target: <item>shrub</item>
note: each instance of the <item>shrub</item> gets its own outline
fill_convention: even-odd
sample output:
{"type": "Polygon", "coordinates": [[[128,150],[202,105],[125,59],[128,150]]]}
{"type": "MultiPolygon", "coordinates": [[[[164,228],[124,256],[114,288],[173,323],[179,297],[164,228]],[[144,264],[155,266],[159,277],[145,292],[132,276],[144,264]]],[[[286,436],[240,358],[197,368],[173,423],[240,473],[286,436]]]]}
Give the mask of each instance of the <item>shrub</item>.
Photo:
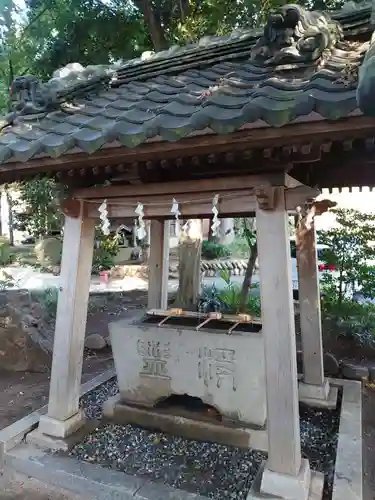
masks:
{"type": "Polygon", "coordinates": [[[62,242],[59,238],[43,238],[37,243],[34,250],[36,255],[38,264],[44,267],[60,265],[61,261],[62,249],[62,242]]]}
{"type": "MultiPolygon", "coordinates": [[[[229,314],[237,314],[240,312],[246,312],[249,314],[259,317],[261,313],[260,295],[248,294],[246,311],[241,311],[241,287],[232,283],[228,273],[222,272],[220,277],[226,282],[225,288],[218,290],[214,284],[210,287],[205,287],[199,300],[199,310],[204,313],[218,311],[229,314]]],[[[253,291],[258,288],[258,284],[254,284],[250,287],[253,291]]]]}
{"type": "Polygon", "coordinates": [[[9,264],[10,263],[12,254],[11,253],[11,247],[10,243],[8,239],[4,237],[0,237],[0,265],[5,266],[9,264]]]}
{"type": "Polygon", "coordinates": [[[357,346],[375,348],[375,306],[370,303],[361,303],[351,300],[343,300],[340,304],[329,299],[331,297],[323,297],[322,302],[322,310],[323,324],[325,335],[329,338],[344,338],[354,342],[357,346]]]}
{"type": "Polygon", "coordinates": [[[44,312],[48,316],[55,316],[56,312],[59,293],[59,288],[49,288],[41,290],[37,290],[30,292],[31,298],[37,301],[41,306],[44,312]]]}
{"type": "Polygon", "coordinates": [[[220,258],[229,257],[231,254],[230,250],[225,246],[213,241],[209,241],[205,240],[202,244],[202,258],[204,259],[211,260],[220,258]]]}
{"type": "Polygon", "coordinates": [[[117,237],[112,235],[106,236],[101,233],[98,233],[98,247],[94,251],[92,270],[93,274],[97,274],[102,271],[109,270],[115,265],[114,258],[117,254],[119,250],[119,241],[117,237]]]}

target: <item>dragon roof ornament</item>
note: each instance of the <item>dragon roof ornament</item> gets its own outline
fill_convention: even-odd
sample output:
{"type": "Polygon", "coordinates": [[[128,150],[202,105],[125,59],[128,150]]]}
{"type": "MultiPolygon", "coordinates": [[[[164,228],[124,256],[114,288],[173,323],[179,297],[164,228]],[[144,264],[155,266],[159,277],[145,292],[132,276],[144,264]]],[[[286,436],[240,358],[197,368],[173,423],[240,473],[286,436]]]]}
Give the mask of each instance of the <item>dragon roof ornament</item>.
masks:
{"type": "Polygon", "coordinates": [[[287,4],[271,12],[265,25],[263,34],[253,48],[251,53],[252,59],[267,65],[279,65],[284,64],[315,61],[321,58],[327,50],[331,51],[339,40],[343,38],[343,32],[339,23],[331,19],[328,14],[317,11],[308,11],[295,4],[287,4]]]}
{"type": "Polygon", "coordinates": [[[370,40],[369,48],[359,69],[358,77],[357,96],[357,104],[359,108],[365,116],[375,117],[375,31],[370,40]]]}
{"type": "Polygon", "coordinates": [[[53,73],[53,77],[45,83],[40,82],[38,78],[32,75],[27,75],[16,77],[12,83],[10,89],[10,94],[12,106],[11,112],[6,115],[0,125],[0,129],[12,123],[17,119],[31,115],[34,117],[39,114],[44,114],[60,108],[62,104],[82,95],[87,95],[91,88],[93,91],[105,85],[115,73],[117,67],[102,65],[84,67],[77,63],[71,63],[53,73]]]}

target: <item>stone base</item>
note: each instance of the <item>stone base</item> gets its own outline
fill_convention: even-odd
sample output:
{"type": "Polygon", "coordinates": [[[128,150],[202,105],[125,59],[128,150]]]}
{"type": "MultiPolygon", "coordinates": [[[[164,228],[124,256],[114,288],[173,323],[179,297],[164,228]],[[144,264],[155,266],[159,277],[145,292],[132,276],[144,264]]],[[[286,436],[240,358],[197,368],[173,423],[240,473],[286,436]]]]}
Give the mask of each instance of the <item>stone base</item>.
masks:
{"type": "Polygon", "coordinates": [[[43,450],[49,451],[68,451],[71,445],[69,444],[68,440],[64,439],[54,438],[40,432],[38,428],[30,433],[26,437],[26,443],[37,447],[43,450]]]}
{"type": "Polygon", "coordinates": [[[133,424],[148,428],[155,429],[168,433],[182,436],[191,439],[215,442],[222,444],[236,446],[246,450],[250,448],[264,451],[268,451],[268,438],[266,430],[257,430],[241,427],[237,427],[224,422],[202,419],[190,412],[171,413],[172,409],[167,410],[152,408],[149,409],[132,406],[122,403],[120,395],[116,395],[107,400],[103,407],[103,417],[118,424],[133,424]]]}
{"type": "MultiPolygon", "coordinates": [[[[283,496],[261,492],[261,489],[264,477],[266,462],[264,462],[261,467],[256,478],[253,482],[251,489],[246,500],[279,500],[322,500],[324,483],[324,475],[321,473],[312,471],[308,473],[309,479],[309,483],[306,490],[302,488],[299,492],[303,495],[308,495],[299,497],[291,496],[296,493],[296,489],[293,487],[287,488],[288,483],[290,484],[290,479],[287,478],[287,482],[283,484],[281,480],[277,483],[274,479],[274,485],[278,485],[284,488],[284,495],[288,496],[283,496]]],[[[280,477],[285,478],[285,475],[277,474],[279,481],[280,477]]],[[[294,478],[294,482],[298,480],[298,478],[294,478]]],[[[268,471],[268,473],[272,471],[268,471]]]]}
{"type": "Polygon", "coordinates": [[[299,394],[299,400],[300,402],[313,407],[329,409],[335,409],[337,405],[338,392],[338,388],[330,385],[328,380],[326,380],[322,386],[316,386],[311,384],[307,384],[302,381],[299,382],[298,390],[299,394]]]}
{"type": "Polygon", "coordinates": [[[260,488],[260,492],[263,494],[274,496],[287,500],[308,500],[311,480],[311,474],[309,462],[307,459],[302,459],[301,466],[298,476],[292,476],[292,475],[275,472],[269,469],[266,463],[263,471],[260,488]]]}
{"type": "Polygon", "coordinates": [[[47,415],[42,415],[40,418],[38,430],[42,433],[54,437],[63,439],[72,434],[85,425],[86,419],[83,411],[79,410],[78,412],[70,418],[64,421],[62,421],[52,418],[47,415]]]}
{"type": "Polygon", "coordinates": [[[330,388],[329,382],[326,378],[322,385],[309,384],[304,382],[303,379],[299,384],[299,396],[308,399],[308,398],[317,399],[321,399],[326,400],[328,396],[330,388]]]}
{"type": "Polygon", "coordinates": [[[26,443],[47,451],[67,451],[74,445],[81,440],[98,426],[98,421],[94,420],[90,421],[83,419],[80,426],[70,433],[65,435],[65,437],[52,436],[43,432],[42,429],[49,428],[39,424],[39,427],[26,435],[26,443]]]}

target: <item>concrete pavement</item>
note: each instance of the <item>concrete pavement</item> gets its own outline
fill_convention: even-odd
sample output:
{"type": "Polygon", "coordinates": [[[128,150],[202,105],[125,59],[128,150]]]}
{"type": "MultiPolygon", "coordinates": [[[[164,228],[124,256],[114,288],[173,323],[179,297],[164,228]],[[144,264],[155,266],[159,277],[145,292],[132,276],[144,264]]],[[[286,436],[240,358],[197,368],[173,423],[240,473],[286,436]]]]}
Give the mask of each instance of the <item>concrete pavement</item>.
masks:
{"type": "MultiPolygon", "coordinates": [[[[52,273],[42,273],[31,267],[16,267],[11,266],[2,268],[6,273],[12,276],[15,282],[14,288],[31,290],[40,290],[54,288],[59,288],[61,285],[61,277],[53,275],[52,273]]],[[[134,277],[130,276],[119,279],[110,280],[109,284],[102,283],[99,277],[93,275],[90,286],[90,292],[116,292],[123,291],[148,290],[148,281],[138,277],[134,277]]],[[[209,287],[214,284],[219,289],[225,288],[226,284],[220,277],[205,277],[202,284],[209,287]]],[[[177,291],[178,286],[178,279],[169,280],[169,292],[177,291]]],[[[243,276],[232,276],[232,282],[240,287],[243,281],[243,276]]],[[[259,282],[259,275],[253,276],[253,283],[259,282]]]]}

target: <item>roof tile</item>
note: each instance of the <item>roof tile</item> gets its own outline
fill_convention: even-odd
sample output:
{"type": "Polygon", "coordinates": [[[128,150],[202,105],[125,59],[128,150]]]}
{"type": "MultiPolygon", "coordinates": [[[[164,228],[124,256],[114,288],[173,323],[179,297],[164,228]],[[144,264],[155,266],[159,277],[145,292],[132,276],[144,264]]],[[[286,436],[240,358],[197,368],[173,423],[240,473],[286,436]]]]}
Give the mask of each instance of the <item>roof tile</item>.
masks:
{"type": "Polygon", "coordinates": [[[86,128],[82,128],[77,132],[73,134],[74,139],[77,146],[85,152],[90,154],[99,149],[107,142],[107,138],[102,132],[98,130],[94,130],[86,128]]]}
{"type": "MultiPolygon", "coordinates": [[[[325,16],[319,18],[319,30],[324,31],[325,48],[318,58],[310,54],[310,28],[316,29],[316,14],[297,8],[302,21],[303,29],[294,35],[298,42],[290,51],[276,41],[270,43],[260,30],[238,30],[230,36],[218,37],[207,37],[196,44],[178,47],[156,54],[145,60],[137,59],[115,68],[110,78],[106,72],[102,80],[97,76],[61,90],[70,106],[63,104],[61,109],[36,116],[20,116],[15,125],[6,127],[0,135],[0,163],[11,160],[26,161],[34,155],[44,153],[54,157],[70,152],[75,146],[90,154],[108,142],[117,140],[128,147],[135,147],[150,138],[159,137],[164,140],[176,141],[197,130],[208,128],[219,134],[229,133],[257,120],[262,120],[270,126],[278,127],[286,125],[298,117],[314,111],[329,120],[345,117],[356,108],[356,81],[346,82],[343,76],[348,67],[358,68],[368,47],[367,43],[344,40],[332,20],[325,24],[325,16]],[[298,50],[306,41],[305,52],[298,50]]],[[[345,34],[371,32],[371,4],[363,7],[341,10],[331,15],[340,21],[345,34]]],[[[286,5],[280,9],[296,8],[286,5]]]]}

